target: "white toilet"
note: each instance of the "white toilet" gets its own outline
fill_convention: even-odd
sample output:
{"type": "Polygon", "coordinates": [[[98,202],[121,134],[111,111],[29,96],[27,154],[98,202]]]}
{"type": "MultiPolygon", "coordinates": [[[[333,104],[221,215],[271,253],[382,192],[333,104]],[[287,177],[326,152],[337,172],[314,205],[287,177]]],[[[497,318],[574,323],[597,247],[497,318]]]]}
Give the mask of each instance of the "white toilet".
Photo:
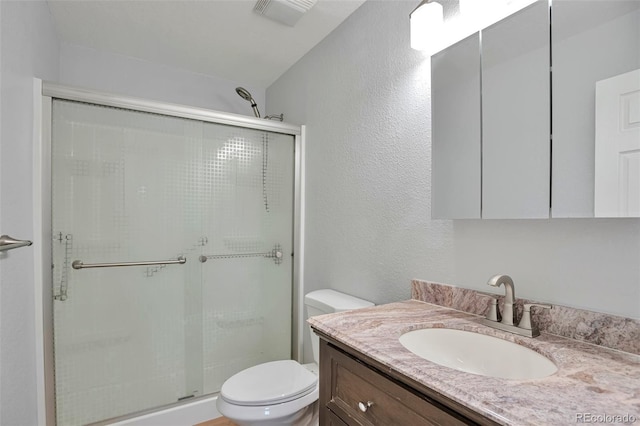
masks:
{"type": "MultiPolygon", "coordinates": [[[[241,426],[257,425],[262,426],[310,426],[318,424],[318,376],[319,340],[309,327],[305,327],[311,334],[314,359],[315,363],[302,365],[292,360],[285,360],[269,362],[248,368],[236,374],[223,383],[217,402],[218,411],[224,416],[241,426]]],[[[324,314],[373,306],[373,303],[329,289],[310,292],[304,297],[308,317],[324,314]]]]}

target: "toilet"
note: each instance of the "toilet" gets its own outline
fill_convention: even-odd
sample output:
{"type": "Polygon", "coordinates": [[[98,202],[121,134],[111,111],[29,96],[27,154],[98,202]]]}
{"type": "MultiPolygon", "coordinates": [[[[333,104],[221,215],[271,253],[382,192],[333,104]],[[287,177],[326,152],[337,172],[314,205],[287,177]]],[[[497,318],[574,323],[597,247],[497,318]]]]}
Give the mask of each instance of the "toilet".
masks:
{"type": "MultiPolygon", "coordinates": [[[[305,327],[311,335],[314,363],[304,365],[292,360],[283,360],[264,363],[245,369],[226,380],[217,399],[217,409],[224,416],[240,426],[285,426],[289,425],[302,426],[318,425],[318,406],[319,382],[318,378],[319,338],[311,331],[310,327],[305,327]]],[[[307,309],[307,317],[373,306],[373,303],[329,289],[324,289],[308,293],[305,297],[305,305],[307,309]]]]}

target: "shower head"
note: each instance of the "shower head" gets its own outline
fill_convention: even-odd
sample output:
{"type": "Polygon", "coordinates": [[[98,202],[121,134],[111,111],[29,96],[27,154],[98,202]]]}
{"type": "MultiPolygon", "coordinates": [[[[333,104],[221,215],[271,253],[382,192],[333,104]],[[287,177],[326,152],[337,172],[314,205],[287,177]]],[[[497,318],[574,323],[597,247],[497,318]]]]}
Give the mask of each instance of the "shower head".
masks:
{"type": "Polygon", "coordinates": [[[247,101],[253,102],[253,99],[251,95],[247,90],[242,87],[237,87],[236,90],[237,94],[247,101]]]}
{"type": "Polygon", "coordinates": [[[255,116],[259,118],[261,117],[255,101],[249,91],[248,91],[242,87],[237,87],[236,90],[237,94],[245,100],[250,102],[254,112],[255,116]]]}

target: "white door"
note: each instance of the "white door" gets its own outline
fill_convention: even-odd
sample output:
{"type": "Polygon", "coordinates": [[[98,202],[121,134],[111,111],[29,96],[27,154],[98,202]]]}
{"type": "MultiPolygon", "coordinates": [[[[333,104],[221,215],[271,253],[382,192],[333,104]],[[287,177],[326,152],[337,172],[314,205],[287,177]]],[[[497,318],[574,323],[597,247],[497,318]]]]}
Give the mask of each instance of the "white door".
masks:
{"type": "Polygon", "coordinates": [[[596,126],[595,149],[595,217],[640,217],[640,69],[596,82],[596,126]]]}

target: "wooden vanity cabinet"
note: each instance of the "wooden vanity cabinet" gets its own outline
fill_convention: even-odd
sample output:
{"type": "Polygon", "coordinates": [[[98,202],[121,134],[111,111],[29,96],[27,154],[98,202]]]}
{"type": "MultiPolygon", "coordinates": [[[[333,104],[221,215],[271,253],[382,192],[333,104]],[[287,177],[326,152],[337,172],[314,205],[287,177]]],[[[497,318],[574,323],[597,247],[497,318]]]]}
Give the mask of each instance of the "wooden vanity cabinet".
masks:
{"type": "Polygon", "coordinates": [[[321,426],[333,425],[392,426],[474,425],[495,423],[459,404],[418,383],[413,383],[399,374],[391,371],[375,361],[345,345],[322,336],[320,343],[320,388],[319,405],[321,426]]]}

